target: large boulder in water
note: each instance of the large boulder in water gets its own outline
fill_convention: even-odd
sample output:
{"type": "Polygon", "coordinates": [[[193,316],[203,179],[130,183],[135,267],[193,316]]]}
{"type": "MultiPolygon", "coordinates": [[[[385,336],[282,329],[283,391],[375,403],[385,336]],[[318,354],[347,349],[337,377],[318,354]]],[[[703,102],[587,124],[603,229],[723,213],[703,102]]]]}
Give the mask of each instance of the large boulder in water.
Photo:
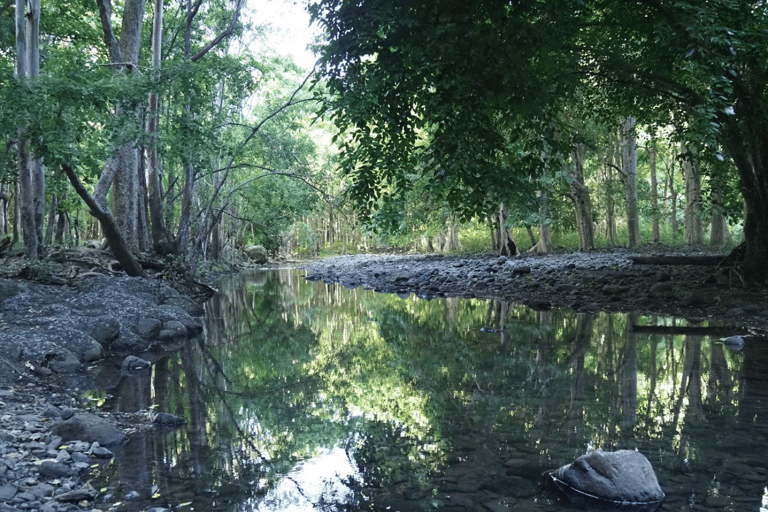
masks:
{"type": "Polygon", "coordinates": [[[603,511],[618,511],[651,512],[656,510],[665,496],[659,485],[651,464],[645,456],[634,450],[622,450],[614,452],[605,452],[597,450],[582,456],[572,463],[564,466],[551,473],[550,477],[557,487],[575,504],[603,511]]]}

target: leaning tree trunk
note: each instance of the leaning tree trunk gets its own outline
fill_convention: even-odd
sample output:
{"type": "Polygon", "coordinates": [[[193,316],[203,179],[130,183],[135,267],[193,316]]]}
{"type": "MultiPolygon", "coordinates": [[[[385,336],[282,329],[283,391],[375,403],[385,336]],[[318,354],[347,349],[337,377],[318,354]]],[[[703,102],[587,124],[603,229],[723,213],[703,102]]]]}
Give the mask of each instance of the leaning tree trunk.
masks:
{"type": "MultiPolygon", "coordinates": [[[[145,276],[143,269],[134,256],[132,251],[124,239],[112,213],[106,205],[105,197],[99,197],[98,185],[94,196],[90,195],[72,167],[64,164],[63,170],[75,190],[89,208],[91,213],[99,222],[108,244],[119,263],[130,276],[145,276]]],[[[112,174],[111,168],[117,167],[108,163],[105,173],[112,174]]]]}
{"type": "Polygon", "coordinates": [[[635,118],[630,116],[625,121],[622,127],[622,168],[625,174],[625,188],[628,242],[628,247],[635,247],[641,243],[641,239],[639,222],[637,180],[637,158],[636,145],[635,118]]]}

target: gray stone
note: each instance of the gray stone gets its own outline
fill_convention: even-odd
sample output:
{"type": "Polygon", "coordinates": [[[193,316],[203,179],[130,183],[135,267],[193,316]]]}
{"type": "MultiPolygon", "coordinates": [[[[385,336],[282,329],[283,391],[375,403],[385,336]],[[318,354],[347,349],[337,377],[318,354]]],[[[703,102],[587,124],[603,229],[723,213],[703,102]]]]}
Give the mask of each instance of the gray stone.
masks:
{"type": "Polygon", "coordinates": [[[95,458],[104,459],[108,459],[114,457],[114,453],[111,451],[103,447],[94,447],[92,450],[92,456],[95,458]]]}
{"type": "Polygon", "coordinates": [[[60,373],[76,373],[80,371],[82,364],[80,360],[70,351],[61,347],[58,353],[54,354],[52,359],[49,361],[48,366],[53,372],[60,373]]]}
{"type": "Polygon", "coordinates": [[[552,473],[550,477],[560,490],[575,504],[588,507],[613,506],[631,506],[631,510],[649,512],[656,510],[665,496],[659,485],[651,464],[643,454],[632,450],[621,450],[614,452],[604,452],[598,450],[582,456],[572,463],[562,467],[552,473]]]}
{"type": "Polygon", "coordinates": [[[54,425],[51,429],[53,434],[61,436],[65,440],[86,440],[90,442],[97,442],[102,446],[114,446],[125,442],[127,438],[123,432],[105,420],[93,414],[82,412],[78,412],[69,419],[65,420],[54,425]]]}
{"type": "Polygon", "coordinates": [[[105,346],[117,339],[120,334],[120,324],[115,318],[111,318],[107,316],[100,316],[87,322],[86,332],[98,343],[105,346]]]}
{"type": "Polygon", "coordinates": [[[163,322],[162,329],[158,336],[161,339],[169,339],[186,336],[188,332],[186,326],[182,323],[178,321],[173,320],[169,321],[163,322]]]}
{"type": "Polygon", "coordinates": [[[137,373],[148,369],[152,364],[148,361],[132,355],[124,359],[121,365],[121,371],[131,373],[137,373]]]}
{"type": "Polygon", "coordinates": [[[658,282],[651,286],[649,291],[649,295],[653,297],[661,297],[670,295],[674,293],[674,284],[669,281],[664,281],[662,282],[658,282]]]}
{"type": "Polygon", "coordinates": [[[8,501],[14,498],[17,492],[17,488],[10,484],[5,484],[0,486],[0,501],[8,501]]]}
{"type": "Polygon", "coordinates": [[[79,502],[85,500],[91,501],[95,499],[98,493],[95,489],[88,487],[89,488],[76,489],[62,494],[55,497],[56,500],[62,502],[79,502]]]}
{"type": "Polygon", "coordinates": [[[153,318],[142,318],[138,320],[136,326],[136,330],[140,336],[144,338],[151,339],[156,337],[160,332],[162,328],[162,323],[159,319],[153,318]]]}
{"type": "Polygon", "coordinates": [[[27,491],[38,499],[45,497],[52,496],[55,490],[54,486],[46,483],[42,483],[34,486],[27,491]]]}
{"type": "Polygon", "coordinates": [[[46,478],[57,478],[73,476],[75,472],[71,467],[65,464],[51,460],[45,460],[40,464],[39,469],[40,475],[46,478]]]}

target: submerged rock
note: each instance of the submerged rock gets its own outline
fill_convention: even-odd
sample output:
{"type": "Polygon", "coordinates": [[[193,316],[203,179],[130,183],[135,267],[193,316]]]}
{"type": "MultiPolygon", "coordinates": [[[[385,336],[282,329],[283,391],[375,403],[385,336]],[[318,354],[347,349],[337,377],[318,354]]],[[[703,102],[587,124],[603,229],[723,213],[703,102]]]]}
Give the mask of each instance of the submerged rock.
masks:
{"type": "Polygon", "coordinates": [[[647,458],[639,452],[631,450],[622,450],[614,452],[605,452],[597,450],[582,456],[572,463],[564,466],[551,473],[549,477],[571,502],[581,506],[606,511],[652,512],[656,510],[665,496],[659,485],[658,481],[651,465],[647,458]]]}

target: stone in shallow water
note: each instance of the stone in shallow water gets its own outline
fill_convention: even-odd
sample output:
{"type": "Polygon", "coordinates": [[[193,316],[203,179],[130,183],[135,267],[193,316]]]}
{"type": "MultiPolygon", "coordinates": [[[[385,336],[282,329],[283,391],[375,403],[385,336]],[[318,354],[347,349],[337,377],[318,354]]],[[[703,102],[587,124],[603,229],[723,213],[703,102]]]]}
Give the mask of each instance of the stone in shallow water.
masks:
{"type": "MultiPolygon", "coordinates": [[[[51,430],[54,435],[58,435],[67,440],[81,440],[85,439],[89,442],[97,442],[102,446],[114,446],[124,442],[128,439],[123,432],[103,419],[93,414],[79,412],[70,418],[54,425],[51,430]]],[[[90,445],[88,443],[86,450],[90,445]]]]}
{"type": "Polygon", "coordinates": [[[595,451],[580,457],[572,463],[562,467],[552,473],[550,477],[555,484],[573,503],[607,511],[651,512],[656,510],[665,496],[658,483],[656,476],[648,459],[639,452],[631,450],[622,450],[614,452],[595,451]]]}

